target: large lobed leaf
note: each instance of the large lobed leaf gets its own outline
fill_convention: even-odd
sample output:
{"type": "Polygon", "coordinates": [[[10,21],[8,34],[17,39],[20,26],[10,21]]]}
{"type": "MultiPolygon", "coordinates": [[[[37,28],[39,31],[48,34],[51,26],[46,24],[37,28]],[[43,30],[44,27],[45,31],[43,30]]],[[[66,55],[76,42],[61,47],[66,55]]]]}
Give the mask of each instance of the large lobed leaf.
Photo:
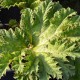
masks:
{"type": "Polygon", "coordinates": [[[41,3],[34,11],[30,9],[26,9],[22,10],[22,12],[20,24],[20,28],[16,28],[14,32],[11,28],[9,31],[3,30],[0,31],[1,34],[0,39],[0,53],[4,53],[2,54],[0,54],[0,77],[4,74],[6,70],[10,69],[9,65],[11,64],[11,69],[14,69],[15,71],[15,76],[17,79],[18,80],[49,80],[50,76],[50,75],[54,78],[60,79],[67,80],[72,76],[75,74],[76,70],[75,66],[74,61],[76,58],[80,58],[80,31],[80,23],[79,25],[80,18],[76,13],[75,11],[69,8],[65,9],[57,2],[58,3],[52,3],[51,1],[47,0],[42,2],[41,3]],[[3,57],[6,56],[7,58],[3,57]]]}
{"type": "Polygon", "coordinates": [[[23,8],[27,7],[34,8],[38,6],[38,4],[42,1],[40,0],[0,0],[0,6],[6,8],[8,8],[12,6],[18,6],[19,8],[23,8]]]}

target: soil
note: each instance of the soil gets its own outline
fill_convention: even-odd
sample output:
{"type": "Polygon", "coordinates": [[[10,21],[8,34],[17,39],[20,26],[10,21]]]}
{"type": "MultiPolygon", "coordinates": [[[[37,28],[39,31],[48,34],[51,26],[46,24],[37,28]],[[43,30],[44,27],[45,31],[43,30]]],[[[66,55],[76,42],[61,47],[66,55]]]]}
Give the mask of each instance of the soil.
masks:
{"type": "Polygon", "coordinates": [[[11,19],[15,19],[18,23],[20,20],[20,15],[21,17],[20,10],[16,5],[15,7],[11,7],[10,9],[5,8],[1,8],[0,15],[0,24],[4,25],[2,26],[0,26],[0,29],[7,29],[7,31],[10,27],[7,25],[5,24],[8,24],[11,19]]]}
{"type": "Polygon", "coordinates": [[[65,8],[69,7],[75,10],[75,12],[76,10],[79,15],[80,13],[80,0],[53,0],[51,1],[55,2],[59,1],[61,5],[65,8]]]}

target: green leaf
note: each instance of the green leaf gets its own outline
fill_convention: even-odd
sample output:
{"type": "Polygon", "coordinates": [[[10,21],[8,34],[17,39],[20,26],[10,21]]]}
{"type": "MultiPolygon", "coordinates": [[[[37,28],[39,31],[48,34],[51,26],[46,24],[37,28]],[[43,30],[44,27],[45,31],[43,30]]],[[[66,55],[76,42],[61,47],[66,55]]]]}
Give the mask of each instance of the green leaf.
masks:
{"type": "Polygon", "coordinates": [[[9,69],[9,65],[4,65],[10,63],[9,61],[13,62],[12,63],[12,67],[11,68],[15,70],[15,76],[17,80],[49,80],[50,76],[50,75],[54,78],[60,79],[67,80],[71,77],[77,74],[75,72],[77,69],[75,67],[74,60],[75,62],[76,58],[80,58],[80,32],[79,34],[80,29],[80,25],[79,23],[80,19],[79,15],[77,15],[75,11],[69,8],[66,9],[62,7],[59,3],[60,2],[52,3],[51,1],[48,0],[41,2],[39,6],[34,9],[34,11],[29,8],[25,9],[23,9],[21,13],[20,28],[16,28],[14,32],[12,29],[8,30],[0,30],[0,54],[1,58],[0,59],[0,73],[1,73],[0,77],[5,73],[7,66],[9,69]],[[9,57],[4,59],[4,56],[5,56],[9,57]],[[1,68],[4,66],[4,69],[1,68]],[[3,56],[1,55],[5,55],[3,56]],[[4,63],[6,64],[3,64],[4,63]]]}
{"type": "Polygon", "coordinates": [[[60,71],[60,67],[56,65],[59,63],[55,61],[54,58],[52,58],[49,54],[43,53],[42,54],[40,53],[39,57],[40,61],[39,66],[40,70],[39,68],[39,76],[40,80],[49,80],[49,75],[52,75],[54,78],[57,77],[57,79],[62,78],[62,72],[60,71]]]}
{"type": "Polygon", "coordinates": [[[9,22],[9,26],[13,28],[17,27],[18,25],[17,21],[15,19],[11,19],[9,22]]]}
{"type": "Polygon", "coordinates": [[[10,8],[12,6],[16,6],[16,4],[19,8],[23,9],[21,8],[31,7],[33,9],[38,6],[38,4],[42,1],[40,0],[0,0],[0,6],[4,7],[5,8],[10,8]]]}
{"type": "Polygon", "coordinates": [[[11,53],[12,52],[21,50],[21,49],[26,47],[27,45],[25,43],[25,38],[23,37],[24,35],[22,31],[18,28],[16,28],[15,33],[11,28],[9,31],[3,30],[1,35],[3,35],[3,39],[2,37],[3,41],[2,40],[3,46],[2,44],[1,48],[4,54],[5,53],[7,52],[8,54],[8,52],[11,53]],[[17,45],[16,46],[16,44],[17,44],[17,45]],[[5,46],[6,46],[6,47],[5,48],[5,46]],[[15,47],[14,48],[14,46],[15,46],[15,47]]]}

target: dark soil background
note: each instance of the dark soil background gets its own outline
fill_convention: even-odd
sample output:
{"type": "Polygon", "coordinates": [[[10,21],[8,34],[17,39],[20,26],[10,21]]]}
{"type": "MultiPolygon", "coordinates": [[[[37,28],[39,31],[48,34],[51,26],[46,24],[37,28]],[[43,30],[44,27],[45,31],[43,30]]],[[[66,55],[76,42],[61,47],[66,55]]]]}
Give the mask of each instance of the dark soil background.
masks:
{"type": "MultiPolygon", "coordinates": [[[[0,24],[4,25],[2,26],[0,26],[0,29],[7,29],[7,31],[10,27],[7,25],[5,24],[8,24],[10,19],[16,19],[17,22],[21,21],[20,20],[20,15],[21,17],[20,10],[17,6],[13,7],[9,8],[11,9],[1,8],[0,11],[1,9],[0,14],[0,24]]],[[[65,8],[69,7],[75,10],[75,12],[76,10],[79,16],[80,14],[80,0],[51,0],[54,2],[59,1],[61,5],[65,8]]],[[[6,73],[7,74],[3,76],[0,80],[16,80],[13,78],[14,72],[13,70],[9,70],[11,71],[7,71],[6,73]]],[[[51,79],[49,80],[58,80],[51,77],[51,79]]]]}
{"type": "Polygon", "coordinates": [[[16,5],[15,7],[11,7],[10,9],[5,8],[1,8],[0,11],[1,9],[0,14],[0,24],[3,24],[3,26],[0,26],[0,29],[7,29],[7,31],[10,27],[7,25],[5,24],[8,24],[11,19],[15,19],[18,23],[20,20],[20,15],[21,17],[20,10],[16,5]]]}
{"type": "Polygon", "coordinates": [[[65,8],[69,7],[75,10],[75,12],[76,10],[79,15],[80,13],[80,0],[53,0],[51,1],[55,2],[59,1],[61,5],[65,8]]]}

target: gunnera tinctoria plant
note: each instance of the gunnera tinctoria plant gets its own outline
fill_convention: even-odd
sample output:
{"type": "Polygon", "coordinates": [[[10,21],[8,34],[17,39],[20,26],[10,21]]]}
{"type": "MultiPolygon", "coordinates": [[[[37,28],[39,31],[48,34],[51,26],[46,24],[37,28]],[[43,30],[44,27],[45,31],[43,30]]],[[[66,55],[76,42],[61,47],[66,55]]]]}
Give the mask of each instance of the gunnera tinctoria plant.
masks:
{"type": "Polygon", "coordinates": [[[21,14],[20,27],[16,27],[14,31],[12,29],[6,30],[2,29],[1,31],[0,29],[0,77],[4,75],[6,72],[6,71],[11,69],[15,71],[15,75],[14,77],[18,80],[49,80],[50,76],[54,77],[53,78],[65,80],[79,80],[79,66],[80,62],[76,59],[80,58],[80,19],[79,15],[77,15],[75,11],[69,8],[66,9],[62,7],[59,3],[60,2],[53,2],[49,0],[44,0],[46,1],[42,1],[38,6],[38,7],[33,10],[29,8],[23,9],[21,12],[21,14]],[[78,75],[77,79],[75,79],[76,74],[77,75],[78,75]],[[73,75],[74,77],[72,77],[73,75]]]}

